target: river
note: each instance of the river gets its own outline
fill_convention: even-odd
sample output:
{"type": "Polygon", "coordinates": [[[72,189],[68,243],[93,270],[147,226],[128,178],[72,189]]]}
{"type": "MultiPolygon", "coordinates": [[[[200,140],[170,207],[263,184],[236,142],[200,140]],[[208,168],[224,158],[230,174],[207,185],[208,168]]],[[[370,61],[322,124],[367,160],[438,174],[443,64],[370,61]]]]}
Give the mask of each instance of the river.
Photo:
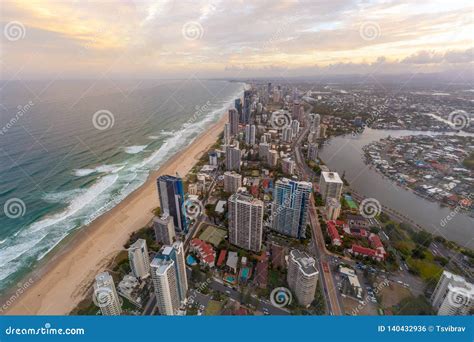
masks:
{"type": "MultiPolygon", "coordinates": [[[[375,198],[382,204],[404,215],[419,224],[423,229],[436,235],[442,236],[463,246],[472,248],[474,241],[474,219],[467,215],[458,213],[449,221],[444,220],[453,212],[450,208],[442,207],[436,202],[431,202],[420,197],[411,191],[398,186],[392,181],[364,163],[362,147],[370,143],[390,136],[397,137],[411,135],[438,135],[442,133],[401,130],[375,130],[366,128],[363,133],[356,136],[343,136],[331,138],[321,150],[318,157],[332,170],[342,174],[345,170],[345,177],[355,191],[367,197],[375,198]],[[442,219],[448,223],[442,225],[442,219]]],[[[449,135],[474,136],[473,134],[461,132],[463,133],[443,133],[449,135]]]]}

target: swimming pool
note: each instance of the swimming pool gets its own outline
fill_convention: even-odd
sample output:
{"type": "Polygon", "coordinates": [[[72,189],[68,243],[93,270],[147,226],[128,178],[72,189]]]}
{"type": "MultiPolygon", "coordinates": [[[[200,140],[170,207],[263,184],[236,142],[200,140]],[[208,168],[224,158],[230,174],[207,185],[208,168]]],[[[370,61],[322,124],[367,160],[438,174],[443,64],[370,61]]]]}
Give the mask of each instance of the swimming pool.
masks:
{"type": "Polygon", "coordinates": [[[193,266],[197,264],[197,260],[191,255],[188,255],[186,259],[186,261],[189,266],[193,266]]]}

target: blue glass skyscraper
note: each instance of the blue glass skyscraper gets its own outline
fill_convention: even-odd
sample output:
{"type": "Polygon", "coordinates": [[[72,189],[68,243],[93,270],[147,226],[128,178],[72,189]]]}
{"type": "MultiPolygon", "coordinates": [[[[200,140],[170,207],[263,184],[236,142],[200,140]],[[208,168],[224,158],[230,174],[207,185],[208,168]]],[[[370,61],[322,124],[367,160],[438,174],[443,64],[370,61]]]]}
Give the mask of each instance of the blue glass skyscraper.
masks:
{"type": "Polygon", "coordinates": [[[165,213],[173,217],[174,226],[176,231],[187,233],[188,227],[184,207],[184,190],[183,183],[181,178],[168,175],[164,175],[157,178],[157,185],[161,209],[162,213],[165,213]]]}

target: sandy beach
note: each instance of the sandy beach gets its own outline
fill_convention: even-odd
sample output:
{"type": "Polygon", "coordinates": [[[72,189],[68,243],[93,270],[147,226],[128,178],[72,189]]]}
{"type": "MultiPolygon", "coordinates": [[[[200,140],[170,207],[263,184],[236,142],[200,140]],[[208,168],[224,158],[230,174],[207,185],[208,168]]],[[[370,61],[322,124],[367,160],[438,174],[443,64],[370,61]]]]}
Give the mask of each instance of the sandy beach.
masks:
{"type": "Polygon", "coordinates": [[[13,315],[68,315],[85,296],[96,274],[104,269],[118,252],[122,250],[131,233],[145,226],[153,217],[152,210],[158,206],[158,197],[156,187],[156,177],[162,174],[173,174],[178,173],[183,176],[187,174],[203,153],[207,151],[216,141],[227,119],[225,114],[217,123],[210,127],[185,149],[171,158],[158,170],[150,175],[146,183],[130,195],[117,206],[93,222],[89,227],[83,228],[72,236],[67,243],[63,244],[46,265],[40,267],[31,275],[32,283],[22,294],[10,300],[11,304],[6,310],[6,314],[13,315]]]}

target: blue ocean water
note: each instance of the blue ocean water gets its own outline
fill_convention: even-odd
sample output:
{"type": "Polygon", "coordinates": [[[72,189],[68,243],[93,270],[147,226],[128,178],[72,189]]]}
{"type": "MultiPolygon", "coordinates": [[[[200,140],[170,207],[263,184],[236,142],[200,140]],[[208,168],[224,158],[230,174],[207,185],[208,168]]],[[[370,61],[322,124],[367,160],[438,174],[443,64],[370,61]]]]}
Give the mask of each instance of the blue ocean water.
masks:
{"type": "Polygon", "coordinates": [[[15,283],[29,271],[63,239],[113,207],[144,182],[151,171],[156,169],[220,118],[236,97],[240,97],[245,84],[235,82],[190,80],[160,81],[141,80],[119,81],[26,81],[1,82],[0,119],[0,292],[15,283]]]}

